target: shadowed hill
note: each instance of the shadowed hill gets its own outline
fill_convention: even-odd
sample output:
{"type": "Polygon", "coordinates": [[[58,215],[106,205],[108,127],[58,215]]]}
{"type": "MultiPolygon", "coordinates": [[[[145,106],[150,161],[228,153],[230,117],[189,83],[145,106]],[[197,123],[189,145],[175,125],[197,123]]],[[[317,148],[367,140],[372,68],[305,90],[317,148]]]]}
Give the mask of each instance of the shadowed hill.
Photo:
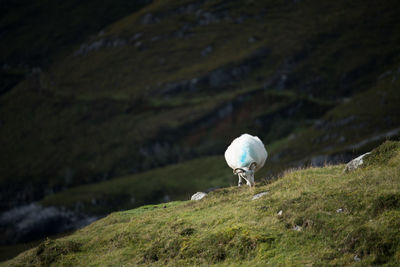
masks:
{"type": "MultiPolygon", "coordinates": [[[[103,28],[99,34],[89,36],[79,44],[70,40],[75,31],[67,25],[91,25],[92,18],[86,15],[93,2],[64,7],[82,14],[75,17],[66,12],[63,17],[68,23],[59,29],[60,41],[68,46],[49,54],[56,60],[48,67],[35,71],[22,82],[0,97],[0,142],[2,148],[0,174],[2,211],[15,204],[41,199],[49,193],[84,184],[107,180],[199,157],[220,154],[234,137],[246,131],[258,136],[276,152],[269,174],[277,173],[287,167],[313,162],[346,160],[352,154],[367,150],[369,143],[352,149],[349,145],[380,136],[377,140],[387,138],[386,133],[398,128],[398,87],[399,41],[398,1],[367,1],[322,3],[318,1],[221,1],[156,1],[103,28]],[[339,110],[352,98],[364,98],[371,111],[367,116],[353,116],[351,109],[339,110]],[[357,120],[355,131],[340,132],[341,122],[348,120],[347,116],[357,120]],[[384,93],[381,100],[373,95],[390,88],[389,98],[384,93]],[[332,140],[343,142],[333,148],[324,145],[332,140]],[[314,159],[306,158],[312,148],[314,159]],[[19,196],[9,203],[10,194],[19,196]],[[387,101],[380,107],[376,101],[387,101]],[[388,114],[382,122],[381,113],[388,114]],[[305,136],[299,143],[297,136],[305,136]],[[328,136],[325,142],[321,136],[328,136]]],[[[24,29],[13,24],[9,14],[2,25],[13,25],[17,28],[6,35],[12,40],[24,29]]],[[[25,9],[20,9],[14,15],[29,19],[25,9]]],[[[39,38],[31,48],[44,47],[41,42],[52,43],[39,38]]],[[[78,36],[83,36],[101,24],[89,27],[78,36]]],[[[35,20],[46,20],[37,14],[32,14],[35,20]]],[[[43,36],[51,36],[53,24],[43,36]]],[[[117,8],[111,14],[126,14],[117,8]]],[[[399,136],[397,131],[388,136],[399,136]]],[[[107,10],[108,4],[100,7],[107,10]]]]}
{"type": "Polygon", "coordinates": [[[45,0],[35,1],[21,1],[5,0],[1,2],[0,17],[0,95],[9,90],[19,82],[27,75],[39,72],[43,69],[47,69],[50,64],[65,56],[72,47],[80,43],[90,35],[96,35],[105,26],[141,8],[150,2],[146,0],[132,1],[118,1],[118,5],[113,1],[104,1],[100,4],[96,1],[49,1],[45,0]]]}

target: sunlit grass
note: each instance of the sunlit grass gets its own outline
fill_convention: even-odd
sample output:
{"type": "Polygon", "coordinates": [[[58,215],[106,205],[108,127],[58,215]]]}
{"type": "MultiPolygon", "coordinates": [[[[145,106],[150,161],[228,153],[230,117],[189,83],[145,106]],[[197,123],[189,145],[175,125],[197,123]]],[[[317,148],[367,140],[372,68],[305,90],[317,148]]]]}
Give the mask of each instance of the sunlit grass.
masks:
{"type": "MultiPolygon", "coordinates": [[[[33,249],[6,263],[11,266],[28,263],[43,264],[93,266],[99,265],[158,266],[186,266],[209,265],[223,266],[308,265],[367,265],[382,264],[395,265],[400,262],[399,242],[400,238],[399,224],[400,214],[400,174],[399,170],[400,158],[399,142],[384,150],[391,153],[385,164],[369,163],[362,168],[349,173],[343,173],[343,165],[329,166],[321,168],[310,168],[288,172],[280,179],[270,184],[253,188],[241,187],[230,187],[217,190],[211,193],[204,199],[198,202],[188,201],[151,205],[132,210],[114,213],[65,238],[42,243],[38,248],[33,249]],[[253,195],[265,191],[269,194],[257,200],[251,200],[253,195]]],[[[382,155],[377,149],[372,155],[382,155]]]]}

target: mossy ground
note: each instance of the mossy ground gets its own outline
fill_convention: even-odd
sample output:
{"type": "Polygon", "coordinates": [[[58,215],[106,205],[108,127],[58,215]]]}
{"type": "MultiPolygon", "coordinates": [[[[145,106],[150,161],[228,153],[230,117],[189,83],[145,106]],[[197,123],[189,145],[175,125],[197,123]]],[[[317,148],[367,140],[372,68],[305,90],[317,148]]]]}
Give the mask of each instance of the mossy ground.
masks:
{"type": "Polygon", "coordinates": [[[259,185],[254,188],[240,187],[230,187],[214,191],[201,201],[184,201],[145,206],[136,209],[114,213],[67,237],[54,240],[47,240],[37,247],[20,255],[13,260],[3,263],[4,266],[18,266],[31,265],[56,266],[63,265],[86,266],[122,265],[133,266],[196,266],[205,265],[228,266],[259,266],[340,265],[362,266],[381,264],[394,267],[400,263],[400,151],[397,146],[383,164],[370,164],[349,173],[343,173],[343,165],[329,166],[288,171],[283,177],[266,185],[259,185]],[[251,200],[253,195],[267,190],[268,195],[256,200],[251,200]]]}

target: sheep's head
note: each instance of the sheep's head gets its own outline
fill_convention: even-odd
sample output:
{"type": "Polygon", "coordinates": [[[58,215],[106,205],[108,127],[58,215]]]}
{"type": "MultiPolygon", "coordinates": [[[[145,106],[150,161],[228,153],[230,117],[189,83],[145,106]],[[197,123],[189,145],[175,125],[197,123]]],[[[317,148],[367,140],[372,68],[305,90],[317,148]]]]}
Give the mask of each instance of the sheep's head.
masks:
{"type": "Polygon", "coordinates": [[[247,167],[235,168],[233,171],[234,175],[238,175],[239,177],[239,187],[240,185],[241,180],[240,178],[244,179],[250,187],[254,185],[254,175],[256,167],[256,163],[254,162],[247,167]]]}

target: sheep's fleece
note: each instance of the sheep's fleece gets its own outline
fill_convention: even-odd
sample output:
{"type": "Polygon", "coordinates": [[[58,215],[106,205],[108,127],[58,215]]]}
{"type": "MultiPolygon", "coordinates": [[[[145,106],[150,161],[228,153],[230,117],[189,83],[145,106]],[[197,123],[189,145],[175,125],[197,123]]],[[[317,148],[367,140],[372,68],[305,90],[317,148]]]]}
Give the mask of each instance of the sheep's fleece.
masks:
{"type": "Polygon", "coordinates": [[[225,152],[225,158],[227,163],[234,171],[234,173],[239,175],[239,185],[240,187],[242,177],[247,181],[247,185],[251,186],[254,185],[254,173],[263,167],[268,155],[264,145],[258,137],[247,134],[242,134],[241,136],[233,140],[232,142],[225,152]]]}

